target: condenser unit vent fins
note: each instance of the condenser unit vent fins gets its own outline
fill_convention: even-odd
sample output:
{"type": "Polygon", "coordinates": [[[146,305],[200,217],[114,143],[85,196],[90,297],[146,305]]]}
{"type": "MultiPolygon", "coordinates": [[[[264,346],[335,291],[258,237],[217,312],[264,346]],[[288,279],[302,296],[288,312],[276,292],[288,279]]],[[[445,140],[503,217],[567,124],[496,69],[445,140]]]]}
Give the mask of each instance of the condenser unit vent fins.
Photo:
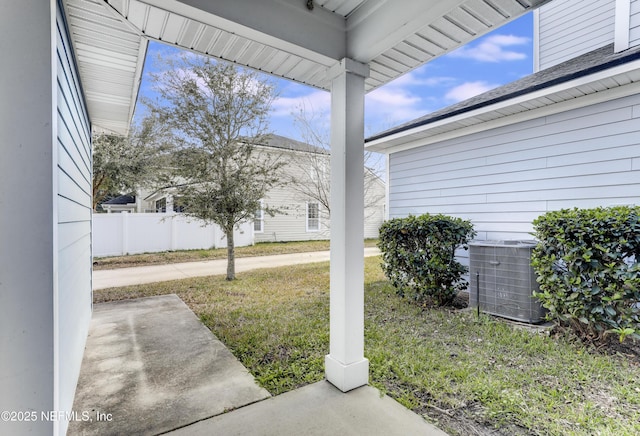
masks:
{"type": "Polygon", "coordinates": [[[531,253],[536,244],[536,241],[478,241],[470,244],[470,307],[479,307],[482,312],[514,320],[530,323],[538,323],[543,321],[546,311],[532,294],[539,289],[535,274],[531,265],[531,253]]]}

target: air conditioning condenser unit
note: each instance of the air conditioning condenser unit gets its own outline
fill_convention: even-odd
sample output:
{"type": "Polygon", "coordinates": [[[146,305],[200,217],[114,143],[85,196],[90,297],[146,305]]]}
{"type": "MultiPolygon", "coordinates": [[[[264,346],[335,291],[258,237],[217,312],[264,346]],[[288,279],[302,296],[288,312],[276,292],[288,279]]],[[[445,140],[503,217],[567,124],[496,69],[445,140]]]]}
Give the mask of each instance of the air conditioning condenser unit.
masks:
{"type": "Polygon", "coordinates": [[[539,290],[535,272],[531,266],[531,252],[536,245],[536,241],[504,241],[478,241],[470,243],[470,307],[478,307],[482,312],[514,320],[530,323],[538,323],[544,320],[546,311],[533,296],[533,292],[539,290]]]}

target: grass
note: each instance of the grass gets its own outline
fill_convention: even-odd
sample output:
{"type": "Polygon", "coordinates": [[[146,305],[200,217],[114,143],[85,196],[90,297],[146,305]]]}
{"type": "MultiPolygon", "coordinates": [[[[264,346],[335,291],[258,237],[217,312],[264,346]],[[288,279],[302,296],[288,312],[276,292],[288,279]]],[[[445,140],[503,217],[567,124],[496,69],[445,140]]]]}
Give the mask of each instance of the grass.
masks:
{"type": "MultiPolygon", "coordinates": [[[[365,259],[365,355],[370,361],[371,383],[409,408],[423,415],[452,435],[478,434],[489,429],[498,429],[496,434],[571,435],[640,435],[640,369],[621,356],[603,356],[566,339],[553,337],[487,316],[476,317],[471,311],[423,310],[398,297],[381,272],[378,257],[365,259]]],[[[171,293],[177,293],[254,375],[261,385],[274,395],[323,379],[323,359],[329,348],[329,263],[318,263],[242,273],[238,281],[226,282],[223,277],[202,278],[96,291],[94,295],[96,302],[171,293]]]]}
{"type": "MultiPolygon", "coordinates": [[[[94,258],[94,270],[98,270],[161,264],[220,259],[226,259],[227,253],[226,248],[212,249],[171,251],[155,253],[148,253],[131,255],[94,258]]],[[[273,242],[261,242],[251,246],[234,248],[236,257],[247,257],[320,251],[329,250],[329,240],[317,240],[315,241],[273,242]]],[[[367,239],[365,243],[365,247],[375,246],[378,239],[367,239]]]]}

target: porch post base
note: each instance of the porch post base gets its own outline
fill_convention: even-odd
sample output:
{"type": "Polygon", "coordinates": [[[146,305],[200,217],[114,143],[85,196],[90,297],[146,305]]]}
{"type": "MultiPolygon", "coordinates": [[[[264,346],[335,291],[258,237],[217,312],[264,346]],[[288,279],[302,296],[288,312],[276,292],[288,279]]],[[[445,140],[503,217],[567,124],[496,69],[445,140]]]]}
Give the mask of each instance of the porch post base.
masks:
{"type": "Polygon", "coordinates": [[[328,381],[343,392],[347,392],[351,390],[368,384],[369,372],[369,363],[368,359],[364,358],[360,361],[349,364],[345,364],[336,360],[330,355],[325,355],[325,374],[328,381]]]}

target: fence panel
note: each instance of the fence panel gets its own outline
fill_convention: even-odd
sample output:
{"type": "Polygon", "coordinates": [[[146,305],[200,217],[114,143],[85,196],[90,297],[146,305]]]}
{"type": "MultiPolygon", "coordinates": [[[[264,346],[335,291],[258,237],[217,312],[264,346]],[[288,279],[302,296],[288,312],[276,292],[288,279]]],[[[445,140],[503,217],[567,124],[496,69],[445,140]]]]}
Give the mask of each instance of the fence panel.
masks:
{"type": "Polygon", "coordinates": [[[92,250],[94,256],[102,256],[119,255],[124,252],[123,241],[123,217],[118,216],[121,214],[92,214],[92,250]]]}
{"type": "MultiPolygon", "coordinates": [[[[112,214],[93,214],[93,256],[99,257],[175,250],[220,248],[226,246],[226,239],[221,229],[216,225],[203,225],[201,221],[186,217],[180,214],[136,213],[116,213],[112,214]]],[[[245,223],[234,234],[235,246],[245,246],[254,244],[253,223],[245,223]]]]}

